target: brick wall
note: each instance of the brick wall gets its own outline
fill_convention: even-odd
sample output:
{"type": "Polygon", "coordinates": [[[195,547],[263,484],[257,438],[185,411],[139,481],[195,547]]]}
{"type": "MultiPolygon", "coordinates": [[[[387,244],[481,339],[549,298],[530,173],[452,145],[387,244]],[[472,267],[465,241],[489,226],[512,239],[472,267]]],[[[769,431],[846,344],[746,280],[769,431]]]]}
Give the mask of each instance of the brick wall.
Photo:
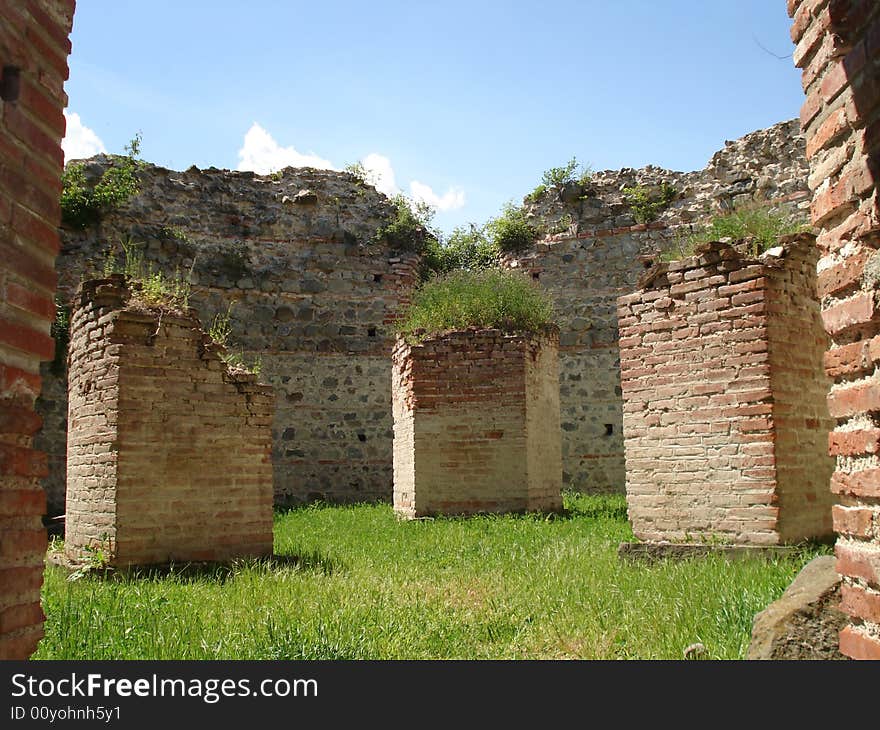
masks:
{"type": "MultiPolygon", "coordinates": [[[[391,322],[416,281],[418,258],[376,241],[375,234],[392,213],[386,198],[346,173],[302,168],[267,176],[213,169],[174,171],[144,163],[138,173],[141,192],[86,230],[64,229],[58,265],[60,293],[69,299],[84,274],[101,271],[108,251],[127,238],[142,249],[147,262],[167,274],[188,276],[194,283],[191,301],[205,324],[232,306],[232,340],[250,359],[261,358],[263,378],[273,386],[276,397],[273,431],[273,464],[277,505],[290,505],[320,498],[336,502],[391,499],[392,427],[390,381],[391,322]]],[[[38,407],[46,422],[40,443],[50,456],[50,476],[45,480],[51,512],[64,511],[66,383],[48,364],[44,368],[46,388],[38,407]]],[[[94,178],[108,166],[101,156],[86,163],[87,176],[94,178]]]]}
{"type": "Polygon", "coordinates": [[[811,172],[809,183],[813,196],[811,209],[813,224],[820,228],[819,288],[825,325],[832,341],[824,362],[833,383],[828,398],[829,409],[837,424],[828,442],[837,467],[830,484],[838,502],[832,510],[837,539],[838,571],[844,576],[842,608],[852,616],[852,624],[841,633],[841,651],[852,658],[880,658],[880,470],[878,466],[878,436],[880,432],[880,381],[875,368],[880,359],[880,311],[877,285],[880,280],[880,207],[876,185],[880,174],[880,5],[874,0],[789,0],[795,65],[803,69],[802,79],[806,97],[801,114],[811,172]]]}
{"type": "Polygon", "coordinates": [[[821,365],[826,343],[815,290],[815,249],[813,236],[792,237],[757,260],[742,257],[732,246],[722,243],[705,244],[693,257],[654,267],[642,280],[643,289],[619,298],[627,502],[635,535],[647,541],[680,541],[718,538],[738,543],[772,544],[828,535],[831,531],[828,482],[833,466],[823,442],[832,423],[824,400],[828,384],[821,365]]]}
{"type": "Polygon", "coordinates": [[[39,605],[46,537],[40,518],[45,510],[45,497],[38,480],[46,473],[46,456],[33,448],[33,438],[42,423],[34,411],[34,401],[40,390],[39,363],[53,356],[53,344],[48,332],[54,315],[53,295],[55,287],[54,259],[58,250],[59,189],[63,154],[60,147],[65,125],[62,113],[67,98],[62,87],[68,74],[69,35],[75,4],[72,0],[0,0],[0,62],[3,92],[0,104],[0,319],[0,659],[27,658],[42,636],[43,613],[39,605]]]}
{"type": "Polygon", "coordinates": [[[233,557],[269,555],[272,551],[272,482],[271,453],[272,388],[256,383],[256,376],[230,372],[192,314],[140,309],[132,303],[122,277],[85,282],[79,290],[71,320],[67,511],[65,548],[72,558],[81,557],[86,546],[107,545],[119,566],[191,560],[225,560],[233,557]]]}
{"type": "Polygon", "coordinates": [[[561,509],[561,454],[559,423],[558,357],[556,337],[506,336],[498,330],[467,330],[430,339],[413,346],[399,339],[393,352],[394,470],[394,510],[402,516],[416,517],[428,515],[561,509]]]}

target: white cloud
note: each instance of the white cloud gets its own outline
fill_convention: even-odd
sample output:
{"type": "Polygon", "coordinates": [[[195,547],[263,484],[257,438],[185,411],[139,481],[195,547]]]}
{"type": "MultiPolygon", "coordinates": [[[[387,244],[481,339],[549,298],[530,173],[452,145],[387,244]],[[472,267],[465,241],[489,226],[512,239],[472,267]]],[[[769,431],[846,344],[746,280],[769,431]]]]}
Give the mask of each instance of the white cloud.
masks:
{"type": "Polygon", "coordinates": [[[65,109],[64,114],[66,121],[66,134],[61,144],[66,160],[87,158],[100,153],[106,153],[107,151],[103,142],[94,131],[83,124],[80,117],[77,113],[68,113],[65,109]]]}
{"type": "Polygon", "coordinates": [[[410,192],[413,199],[418,202],[423,202],[440,211],[446,211],[458,209],[465,205],[466,199],[464,191],[460,188],[451,187],[441,196],[434,192],[434,190],[429,186],[414,179],[410,184],[410,192]]]}
{"type": "Polygon", "coordinates": [[[368,182],[373,185],[376,189],[390,197],[392,197],[400,192],[396,184],[395,174],[391,164],[390,160],[386,157],[377,153],[370,153],[360,162],[367,173],[368,182]]]}
{"type": "Polygon", "coordinates": [[[280,146],[272,136],[255,121],[244,137],[243,145],[239,152],[239,161],[238,170],[249,170],[261,174],[268,174],[286,167],[311,167],[323,169],[336,169],[332,162],[313,154],[303,154],[292,146],[284,147],[280,146]]]}
{"type": "MultiPolygon", "coordinates": [[[[338,169],[333,163],[314,154],[303,154],[292,146],[282,147],[259,123],[254,122],[244,137],[243,145],[239,152],[238,170],[250,170],[260,174],[268,174],[284,167],[313,167],[323,169],[338,169]]],[[[391,198],[401,192],[397,184],[395,172],[389,158],[374,152],[365,156],[360,162],[367,174],[367,181],[379,191],[391,198]]],[[[466,201],[464,190],[455,187],[449,188],[441,197],[430,186],[414,179],[410,184],[410,198],[415,202],[423,202],[440,211],[454,210],[463,207],[466,201]]]]}

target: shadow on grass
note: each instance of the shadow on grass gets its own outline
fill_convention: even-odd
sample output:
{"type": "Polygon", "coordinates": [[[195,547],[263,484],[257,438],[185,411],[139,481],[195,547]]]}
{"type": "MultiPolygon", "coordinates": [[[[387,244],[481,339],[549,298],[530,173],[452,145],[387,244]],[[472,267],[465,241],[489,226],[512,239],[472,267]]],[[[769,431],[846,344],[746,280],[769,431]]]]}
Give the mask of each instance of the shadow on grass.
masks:
{"type": "Polygon", "coordinates": [[[264,575],[284,569],[290,569],[328,576],[340,570],[343,566],[340,562],[317,551],[289,554],[274,554],[270,556],[234,559],[228,562],[173,562],[118,569],[110,568],[97,568],[85,571],[81,577],[89,577],[130,582],[165,580],[171,578],[180,583],[212,582],[222,584],[248,571],[264,575]]]}

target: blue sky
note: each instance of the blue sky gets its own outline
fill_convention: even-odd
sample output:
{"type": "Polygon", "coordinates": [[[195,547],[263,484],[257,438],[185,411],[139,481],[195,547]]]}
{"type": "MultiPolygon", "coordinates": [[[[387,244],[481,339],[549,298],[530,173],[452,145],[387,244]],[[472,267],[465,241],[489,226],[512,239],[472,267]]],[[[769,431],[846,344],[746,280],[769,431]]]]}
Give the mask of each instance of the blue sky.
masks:
{"type": "Polygon", "coordinates": [[[70,158],[103,150],[118,152],[140,130],[144,159],[178,170],[191,166],[266,170],[294,163],[337,168],[361,160],[373,171],[379,187],[427,200],[439,208],[435,223],[444,230],[468,221],[483,222],[509,200],[518,200],[535,186],[544,170],[574,157],[596,170],[655,165],[681,170],[701,169],[724,141],[796,116],[802,101],[800,77],[791,60],[790,24],[783,0],[556,0],[552,3],[488,0],[431,2],[378,0],[368,2],[269,0],[77,0],[70,63],[67,152],[70,158]]]}

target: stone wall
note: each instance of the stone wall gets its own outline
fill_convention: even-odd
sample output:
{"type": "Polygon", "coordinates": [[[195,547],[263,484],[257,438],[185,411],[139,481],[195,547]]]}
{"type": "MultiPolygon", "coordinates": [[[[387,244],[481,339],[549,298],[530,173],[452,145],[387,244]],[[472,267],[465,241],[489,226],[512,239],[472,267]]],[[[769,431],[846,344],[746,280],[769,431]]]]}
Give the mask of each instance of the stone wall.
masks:
{"type": "Polygon", "coordinates": [[[549,189],[535,200],[525,199],[526,210],[540,229],[554,231],[521,255],[508,256],[505,264],[529,271],[553,297],[560,328],[560,372],[564,481],[567,487],[588,492],[623,492],[625,478],[616,297],[634,290],[641,275],[658,259],[660,252],[673,247],[716,214],[740,204],[771,205],[782,215],[805,218],[809,199],[804,139],[798,133],[798,120],[788,121],[725,144],[704,170],[684,174],[651,166],[638,170],[628,169],[596,173],[586,185],[575,184],[549,189]],[[639,185],[655,188],[662,182],[673,184],[678,198],[654,222],[637,224],[623,188],[639,185]]]}
{"type": "Polygon", "coordinates": [[[0,659],[23,659],[31,654],[42,635],[43,615],[39,602],[47,535],[41,521],[46,499],[38,480],[46,474],[46,456],[34,447],[34,436],[42,423],[34,411],[34,401],[40,390],[39,363],[52,358],[53,344],[48,332],[54,315],[53,293],[55,286],[54,260],[58,249],[59,192],[63,155],[60,146],[65,127],[62,111],[68,101],[62,86],[68,75],[69,35],[75,4],[72,0],[33,0],[27,4],[12,0],[0,0],[0,68],[0,253],[0,474],[0,659]]]}
{"type": "Polygon", "coordinates": [[[820,229],[819,289],[825,326],[832,340],[824,362],[833,383],[828,398],[829,409],[837,424],[830,436],[830,451],[836,458],[836,470],[830,483],[837,500],[833,513],[837,540],[837,569],[844,577],[842,607],[852,618],[852,624],[841,632],[841,651],[852,658],[880,658],[880,469],[877,464],[880,439],[880,385],[876,365],[880,360],[880,299],[878,293],[880,262],[876,250],[880,241],[880,207],[877,184],[880,173],[880,6],[872,0],[788,0],[796,65],[802,68],[806,98],[801,114],[811,171],[809,182],[813,195],[811,210],[813,224],[820,229]]]}
{"type": "Polygon", "coordinates": [[[706,244],[692,257],[655,267],[643,278],[641,290],[619,298],[627,502],[635,536],[651,542],[721,539],[737,543],[774,544],[828,536],[831,532],[831,498],[826,484],[834,467],[823,442],[832,424],[825,401],[828,383],[821,365],[826,343],[816,294],[814,237],[802,234],[767,252],[759,260],[744,258],[728,243],[706,244]]]}
{"type": "Polygon", "coordinates": [[[497,330],[467,330],[439,336],[414,345],[399,340],[393,352],[394,466],[394,509],[400,516],[413,517],[442,514],[460,514],[561,509],[561,463],[557,342],[555,336],[533,337],[505,335],[497,330]]]}
{"type": "Polygon", "coordinates": [[[589,231],[627,227],[638,223],[625,188],[642,186],[654,192],[662,182],[672,185],[676,196],[667,209],[660,212],[657,221],[671,227],[704,223],[708,217],[741,205],[769,205],[786,214],[805,217],[810,195],[806,184],[809,171],[799,120],[793,119],[749,134],[735,141],[726,141],[724,148],[715,153],[704,169],[691,172],[678,172],[651,165],[638,169],[607,170],[594,173],[586,184],[573,183],[559,188],[551,187],[538,196],[527,196],[524,202],[527,213],[541,230],[566,236],[589,231]]]}
{"type": "Polygon", "coordinates": [[[623,491],[624,463],[616,297],[635,288],[639,277],[652,262],[662,241],[662,230],[648,230],[647,225],[634,228],[601,232],[596,235],[581,233],[578,237],[538,242],[530,253],[508,260],[508,265],[528,271],[540,283],[552,300],[560,326],[560,395],[564,484],[570,488],[593,493],[623,491]]]}
{"type": "Polygon", "coordinates": [[[271,555],[273,542],[271,442],[272,388],[256,383],[256,376],[230,370],[192,313],[140,307],[121,277],[84,282],[78,293],[71,321],[67,507],[65,549],[70,559],[82,558],[87,548],[101,546],[113,555],[113,565],[123,566],[195,560],[226,560],[234,557],[271,555]]]}
{"type": "MultiPolygon", "coordinates": [[[[177,172],[145,164],[139,170],[140,193],[85,231],[63,229],[61,254],[58,263],[60,293],[69,298],[86,272],[101,272],[111,246],[119,259],[122,240],[140,247],[148,264],[167,274],[187,277],[194,283],[191,302],[206,325],[232,305],[232,341],[249,360],[261,359],[263,379],[272,385],[276,394],[273,451],[276,504],[285,505],[320,498],[338,502],[391,499],[392,436],[390,382],[391,324],[417,278],[418,258],[374,241],[377,230],[388,221],[393,211],[387,199],[349,174],[300,167],[269,176],[213,169],[177,172]]],[[[44,369],[47,390],[38,407],[47,421],[40,441],[50,455],[51,474],[46,482],[51,510],[63,511],[66,392],[64,382],[48,364],[44,369]]],[[[111,161],[102,156],[86,162],[87,178],[96,179],[111,161]]]]}

